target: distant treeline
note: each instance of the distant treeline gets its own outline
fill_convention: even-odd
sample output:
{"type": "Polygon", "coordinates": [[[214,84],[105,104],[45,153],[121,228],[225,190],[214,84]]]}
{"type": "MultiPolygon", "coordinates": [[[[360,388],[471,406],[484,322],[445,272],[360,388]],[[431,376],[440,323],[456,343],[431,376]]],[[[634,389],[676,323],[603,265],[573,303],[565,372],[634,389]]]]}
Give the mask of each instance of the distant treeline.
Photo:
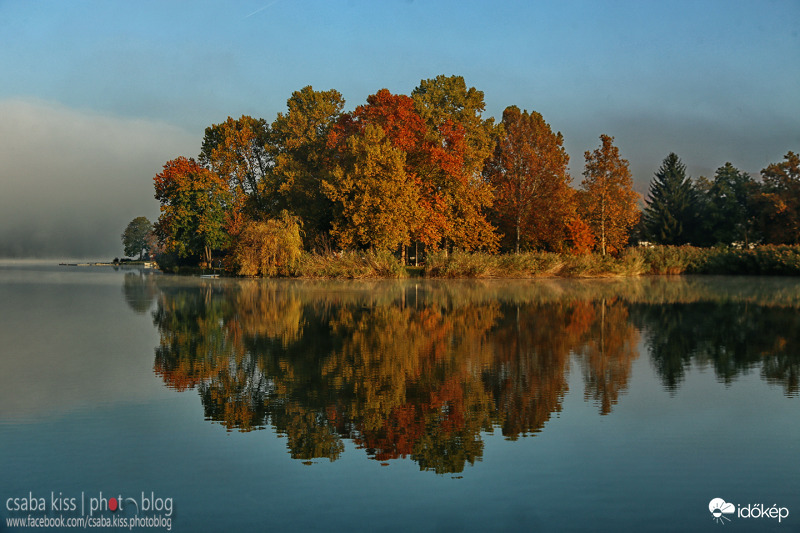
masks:
{"type": "Polygon", "coordinates": [[[344,100],[337,90],[315,91],[310,86],[294,92],[274,121],[244,116],[207,127],[198,158],[179,157],[167,162],[153,181],[162,212],[147,242],[133,245],[129,249],[161,254],[163,262],[220,265],[245,276],[291,274],[304,251],[327,255],[368,252],[377,256],[394,255],[402,266],[437,252],[480,251],[485,253],[538,251],[572,255],[619,255],[629,244],[644,240],[655,244],[704,246],[800,243],[800,157],[790,151],[783,161],[764,168],[759,182],[727,162],[710,178],[690,179],[679,157],[670,152],[654,175],[643,212],[639,206],[641,198],[633,190],[629,166],[609,135],[601,135],[599,148],[586,152],[580,187],[573,188],[561,132],[554,132],[539,113],[508,106],[500,123],[482,116],[485,109],[483,92],[467,86],[460,75],[423,80],[407,97],[382,89],[352,111],[344,112],[344,100]]]}

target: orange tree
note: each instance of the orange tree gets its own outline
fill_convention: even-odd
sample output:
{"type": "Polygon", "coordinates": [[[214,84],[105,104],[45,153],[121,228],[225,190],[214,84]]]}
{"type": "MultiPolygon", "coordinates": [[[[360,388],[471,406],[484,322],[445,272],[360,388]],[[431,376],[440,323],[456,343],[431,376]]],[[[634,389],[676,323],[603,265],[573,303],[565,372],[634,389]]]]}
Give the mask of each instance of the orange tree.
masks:
{"type": "Polygon", "coordinates": [[[640,213],[637,203],[639,196],[632,188],[632,179],[627,160],[621,158],[617,147],[613,145],[613,137],[601,134],[601,146],[591,152],[587,151],[584,155],[586,162],[583,174],[585,178],[581,184],[580,205],[581,217],[590,227],[597,240],[597,245],[604,257],[608,251],[613,252],[621,250],[627,242],[631,230],[638,221],[640,213]]]}
{"type": "Polygon", "coordinates": [[[486,218],[486,210],[493,203],[491,187],[482,176],[483,165],[492,152],[498,131],[493,118],[483,119],[481,114],[485,109],[483,92],[467,87],[461,76],[439,76],[433,79],[422,80],[411,96],[417,111],[427,125],[428,156],[427,163],[419,167],[422,195],[421,204],[429,213],[428,218],[438,224],[425,226],[433,231],[425,239],[437,238],[443,243],[471,250],[481,248],[494,249],[498,240],[493,227],[486,218]]]}
{"type": "Polygon", "coordinates": [[[505,109],[502,120],[504,130],[499,139],[492,156],[486,163],[484,174],[494,188],[495,199],[493,209],[501,230],[512,244],[518,254],[521,246],[561,249],[567,237],[567,222],[574,211],[573,194],[567,169],[569,158],[564,147],[561,133],[554,133],[539,113],[522,111],[514,105],[505,109]]]}
{"type": "Polygon", "coordinates": [[[767,242],[775,244],[800,244],[800,155],[790,151],[786,154],[784,162],[769,164],[761,172],[763,184],[760,193],[756,195],[756,203],[758,207],[761,229],[767,242]]]}

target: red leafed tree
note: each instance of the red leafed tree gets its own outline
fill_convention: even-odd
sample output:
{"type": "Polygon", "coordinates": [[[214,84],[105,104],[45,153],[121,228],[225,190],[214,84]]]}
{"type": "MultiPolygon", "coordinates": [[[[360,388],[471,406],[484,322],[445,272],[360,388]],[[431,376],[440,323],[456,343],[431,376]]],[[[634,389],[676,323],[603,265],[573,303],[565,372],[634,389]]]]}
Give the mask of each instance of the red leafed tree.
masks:
{"type": "Polygon", "coordinates": [[[498,141],[493,155],[487,162],[484,173],[495,189],[495,200],[493,210],[508,243],[513,243],[513,248],[518,254],[521,247],[532,248],[545,247],[554,250],[562,250],[568,236],[567,221],[574,212],[573,195],[567,170],[569,158],[563,145],[563,136],[559,133],[554,133],[539,113],[522,111],[514,105],[504,110],[502,122],[505,130],[498,141]]]}

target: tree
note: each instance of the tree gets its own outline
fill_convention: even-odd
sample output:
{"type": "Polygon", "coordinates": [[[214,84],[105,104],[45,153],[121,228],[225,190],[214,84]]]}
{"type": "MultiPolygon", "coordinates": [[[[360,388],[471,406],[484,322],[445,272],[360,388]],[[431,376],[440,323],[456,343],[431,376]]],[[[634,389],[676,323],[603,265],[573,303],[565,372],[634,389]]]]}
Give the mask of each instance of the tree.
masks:
{"type": "Polygon", "coordinates": [[[287,101],[288,113],[279,113],[273,124],[271,133],[275,165],[273,169],[275,184],[280,197],[280,209],[285,208],[300,217],[307,235],[311,241],[324,237],[331,229],[331,202],[322,191],[321,186],[323,180],[329,177],[331,169],[327,137],[330,130],[340,117],[345,101],[337,90],[315,91],[310,85],[299,91],[295,91],[287,101]]]}
{"type": "Polygon", "coordinates": [[[264,276],[289,275],[300,257],[302,250],[301,230],[297,218],[283,211],[278,218],[268,220],[264,222],[249,220],[238,236],[233,251],[233,259],[237,266],[239,275],[254,276],[260,275],[264,276]]]}
{"type": "Polygon", "coordinates": [[[791,151],[785,155],[783,162],[770,164],[761,171],[763,185],[760,192],[756,196],[756,201],[759,214],[759,224],[766,242],[774,244],[800,244],[800,156],[791,151]]]}
{"type": "Polygon", "coordinates": [[[481,114],[485,109],[483,93],[474,88],[467,88],[462,76],[440,76],[433,79],[423,80],[411,95],[418,113],[428,126],[427,138],[430,142],[428,164],[420,167],[419,177],[422,191],[422,205],[430,213],[428,217],[436,224],[425,226],[439,230],[426,238],[437,236],[442,242],[450,241],[453,245],[469,249],[487,248],[493,250],[498,239],[493,227],[486,218],[486,209],[491,206],[493,197],[490,185],[483,179],[482,172],[485,161],[492,153],[498,131],[492,118],[483,119],[481,114]]]}
{"type": "Polygon", "coordinates": [[[268,214],[275,199],[275,189],[270,179],[273,162],[269,149],[270,127],[265,120],[244,115],[238,119],[228,118],[224,123],[212,125],[206,129],[199,158],[199,162],[227,181],[235,203],[253,215],[268,214]]]}
{"type": "Polygon", "coordinates": [[[495,199],[493,209],[505,234],[512,239],[515,252],[519,253],[521,246],[543,246],[553,249],[560,249],[567,237],[567,220],[572,209],[572,191],[569,186],[570,178],[567,172],[569,157],[563,146],[563,137],[560,133],[554,133],[539,113],[522,111],[514,105],[505,109],[502,120],[503,132],[498,141],[493,155],[487,162],[483,172],[494,188],[495,199]]]}
{"type": "MultiPolygon", "coordinates": [[[[585,222],[577,214],[567,222],[567,227],[568,241],[571,245],[571,252],[577,255],[582,255],[590,253],[596,244],[596,240],[589,225],[585,222]]],[[[577,197],[581,197],[578,193],[577,197]]]]}
{"type": "Polygon", "coordinates": [[[620,157],[618,148],[613,145],[613,137],[604,134],[600,136],[601,146],[592,152],[587,151],[584,155],[586,162],[583,174],[585,178],[581,184],[584,194],[582,194],[581,217],[591,228],[598,241],[598,245],[603,256],[609,251],[614,252],[622,249],[627,242],[629,232],[639,219],[640,214],[637,204],[638,194],[632,189],[632,179],[627,160],[620,157]]]}
{"type": "MultiPolygon", "coordinates": [[[[401,238],[390,238],[400,247],[401,257],[405,258],[405,247],[411,240],[420,241],[430,244],[438,240],[427,238],[438,231],[438,227],[427,229],[436,222],[423,205],[423,198],[419,173],[428,163],[431,142],[426,138],[427,126],[417,112],[412,99],[404,95],[395,95],[386,89],[381,89],[375,94],[368,96],[366,105],[358,106],[354,112],[343,115],[328,135],[328,147],[334,149],[336,165],[332,178],[326,183],[326,195],[336,202],[365,194],[369,188],[374,195],[378,184],[390,196],[383,206],[374,206],[387,214],[386,207],[390,205],[398,210],[388,218],[394,219],[391,228],[385,228],[390,233],[401,238]],[[359,165],[359,185],[346,173],[354,173],[356,161],[366,162],[365,156],[375,163],[388,166],[383,180],[377,175],[366,178],[363,173],[365,166],[359,165]],[[402,172],[396,168],[391,168],[396,157],[402,157],[402,172]],[[371,149],[365,142],[377,143],[371,149]],[[366,134],[366,129],[372,129],[370,135],[366,134]],[[338,194],[339,200],[334,199],[333,194],[338,194]]],[[[341,219],[334,224],[340,237],[345,235],[337,229],[344,227],[341,219]]],[[[339,209],[341,202],[337,208],[337,216],[343,214],[339,209]]],[[[351,244],[359,240],[344,239],[351,244]]],[[[381,221],[387,221],[386,216],[381,216],[381,221]]],[[[358,209],[363,211],[367,206],[363,205],[358,209]]],[[[372,198],[373,203],[378,199],[372,198]]]]}
{"type": "Polygon", "coordinates": [[[693,239],[692,232],[696,231],[697,219],[697,206],[696,193],[691,181],[685,174],[686,167],[675,153],[670,153],[663,161],[651,182],[646,207],[643,215],[648,239],[658,244],[675,245],[687,244],[693,239]]]}
{"type": "Polygon", "coordinates": [[[702,212],[704,232],[709,236],[710,244],[720,243],[729,245],[735,242],[740,242],[747,246],[753,241],[756,220],[754,196],[757,191],[757,184],[747,173],[742,172],[728,162],[715,172],[714,181],[703,179],[698,181],[698,187],[703,196],[702,201],[703,208],[702,212]]]}
{"type": "Polygon", "coordinates": [[[127,226],[121,236],[124,248],[125,255],[131,257],[138,254],[139,260],[143,259],[145,251],[149,250],[149,237],[153,229],[153,224],[145,217],[141,216],[133,219],[127,226]]]}
{"type": "Polygon", "coordinates": [[[161,204],[161,214],[155,228],[160,241],[170,251],[176,252],[179,256],[202,255],[208,265],[211,261],[211,251],[227,244],[228,234],[225,227],[230,217],[231,197],[227,181],[208,169],[199,165],[195,160],[180,157],[166,163],[162,172],[154,177],[155,197],[161,204]]]}
{"type": "Polygon", "coordinates": [[[416,184],[405,172],[405,152],[393,146],[379,126],[370,124],[362,132],[349,136],[345,148],[341,151],[343,163],[334,170],[329,181],[323,182],[323,192],[334,202],[335,210],[332,232],[341,247],[349,248],[355,245],[373,248],[379,251],[390,251],[410,244],[410,238],[417,222],[416,214],[418,191],[416,184]]]}

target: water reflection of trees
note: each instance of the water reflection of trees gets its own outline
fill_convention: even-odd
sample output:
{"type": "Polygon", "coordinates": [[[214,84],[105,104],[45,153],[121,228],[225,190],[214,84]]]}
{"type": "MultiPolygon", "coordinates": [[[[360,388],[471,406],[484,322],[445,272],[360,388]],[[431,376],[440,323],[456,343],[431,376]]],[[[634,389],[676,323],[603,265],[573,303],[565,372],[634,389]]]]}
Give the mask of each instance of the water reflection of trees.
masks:
{"type": "Polygon", "coordinates": [[[146,313],[150,308],[158,291],[156,284],[154,275],[140,271],[133,272],[126,272],[123,281],[123,293],[126,301],[133,311],[140,314],[146,313]]]}
{"type": "Polygon", "coordinates": [[[800,373],[800,314],[797,307],[754,305],[748,302],[701,302],[692,304],[679,303],[650,306],[635,305],[639,323],[647,330],[645,335],[653,364],[664,385],[674,392],[683,380],[687,369],[694,363],[700,367],[712,367],[719,381],[729,384],[739,375],[758,370],[767,382],[781,385],[790,397],[798,394],[798,377],[800,373]]]}
{"type": "Polygon", "coordinates": [[[562,406],[571,358],[582,368],[586,398],[595,402],[601,415],[610,413],[627,387],[642,330],[650,347],[651,358],[666,387],[675,390],[691,362],[713,366],[720,378],[728,382],[760,361],[765,379],[783,384],[789,394],[797,392],[797,314],[794,306],[771,308],[756,304],[749,293],[721,304],[707,301],[710,288],[672,284],[655,287],[650,280],[626,283],[411,283],[333,284],[272,281],[210,281],[201,285],[182,286],[163,280],[153,316],[161,337],[155,359],[155,370],[171,388],[199,390],[207,418],[233,430],[247,431],[270,426],[286,437],[291,456],[304,461],[339,458],[347,438],[377,461],[411,457],[422,469],[455,473],[482,458],[481,432],[501,431],[508,440],[538,433],[562,406]],[[759,328],[774,332],[783,333],[757,336],[759,328]]]}

